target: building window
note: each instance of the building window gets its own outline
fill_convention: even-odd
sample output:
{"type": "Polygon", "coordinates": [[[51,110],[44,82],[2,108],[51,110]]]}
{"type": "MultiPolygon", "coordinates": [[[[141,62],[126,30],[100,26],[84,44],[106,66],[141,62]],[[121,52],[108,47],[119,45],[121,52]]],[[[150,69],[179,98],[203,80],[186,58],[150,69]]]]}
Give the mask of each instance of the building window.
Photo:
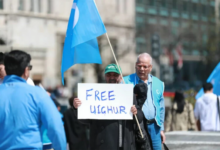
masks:
{"type": "Polygon", "coordinates": [[[32,11],[33,13],[34,9],[34,0],[30,0],[30,11],[32,11]]]}
{"type": "Polygon", "coordinates": [[[19,5],[18,10],[24,10],[24,0],[19,0],[19,5]]]}
{"type": "Polygon", "coordinates": [[[186,12],[187,12],[188,8],[188,5],[186,1],[184,1],[183,4],[183,11],[186,12]]]}
{"type": "Polygon", "coordinates": [[[206,43],[208,41],[208,37],[205,33],[202,38],[204,40],[202,41],[206,43]]]}
{"type": "Polygon", "coordinates": [[[156,0],[149,0],[149,5],[151,6],[155,6],[156,0]]]}
{"type": "Polygon", "coordinates": [[[137,16],[136,18],[136,22],[139,23],[144,23],[144,18],[140,16],[137,16]]]}
{"type": "Polygon", "coordinates": [[[201,25],[202,32],[203,30],[204,32],[207,28],[207,26],[205,25],[201,25]]]}
{"type": "Polygon", "coordinates": [[[195,13],[197,13],[197,4],[195,3],[193,3],[192,7],[193,13],[197,14],[195,13]]]}
{"type": "Polygon", "coordinates": [[[155,7],[151,7],[147,9],[148,13],[151,14],[156,15],[158,13],[156,8],[155,7]]]}
{"type": "Polygon", "coordinates": [[[41,0],[38,0],[38,12],[41,12],[41,0]]]}
{"type": "Polygon", "coordinates": [[[0,0],[0,9],[1,9],[5,8],[3,6],[3,0],[0,0]]]}
{"type": "Polygon", "coordinates": [[[210,0],[210,5],[214,7],[215,5],[215,1],[213,0],[211,2],[210,0]]]}
{"type": "MultiPolygon", "coordinates": [[[[192,2],[198,3],[198,0],[192,0],[192,2]]],[[[204,1],[205,0],[203,0],[203,1],[204,1]]]]}
{"type": "Polygon", "coordinates": [[[176,0],[172,0],[172,6],[173,10],[177,10],[177,1],[176,0]]]}
{"type": "Polygon", "coordinates": [[[167,6],[166,0],[161,0],[161,7],[166,8],[167,6]]]}
{"type": "Polygon", "coordinates": [[[207,5],[207,1],[205,0],[201,0],[200,3],[203,4],[207,5]]]}
{"type": "Polygon", "coordinates": [[[52,1],[50,0],[48,0],[48,5],[47,3],[48,9],[48,13],[52,13],[52,1]]]}
{"type": "Polygon", "coordinates": [[[145,39],[144,43],[137,41],[139,39],[136,39],[136,45],[137,45],[136,49],[136,53],[139,54],[145,52],[146,52],[146,46],[147,48],[146,41],[145,39]]]}
{"type": "Polygon", "coordinates": [[[163,19],[161,19],[160,22],[161,25],[167,26],[168,25],[168,21],[163,19]]]}
{"type": "Polygon", "coordinates": [[[173,27],[179,27],[179,22],[177,21],[172,21],[172,23],[171,23],[173,27]]]}
{"type": "Polygon", "coordinates": [[[151,24],[156,24],[157,22],[158,21],[154,18],[148,18],[148,23],[151,24]]]}
{"type": "Polygon", "coordinates": [[[215,8],[211,6],[210,5],[208,11],[209,9],[209,17],[214,17],[215,13],[215,8]]]}
{"type": "Polygon", "coordinates": [[[6,45],[6,44],[0,37],[0,45],[6,45]]]}
{"type": "Polygon", "coordinates": [[[201,10],[203,15],[205,16],[207,13],[206,6],[204,5],[202,5],[202,10],[201,10]]]}
{"type": "Polygon", "coordinates": [[[143,5],[138,6],[140,5],[136,5],[136,12],[143,13],[145,13],[145,7],[144,9],[143,5]]]}
{"type": "Polygon", "coordinates": [[[188,28],[189,26],[190,25],[186,22],[183,22],[182,25],[183,28],[188,28]]]}

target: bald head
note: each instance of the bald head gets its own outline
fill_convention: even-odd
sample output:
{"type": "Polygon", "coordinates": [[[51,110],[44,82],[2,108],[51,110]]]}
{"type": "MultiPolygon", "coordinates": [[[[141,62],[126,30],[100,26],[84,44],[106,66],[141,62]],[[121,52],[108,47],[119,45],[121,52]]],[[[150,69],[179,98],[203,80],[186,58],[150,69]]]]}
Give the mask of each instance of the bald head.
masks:
{"type": "Polygon", "coordinates": [[[143,53],[139,55],[138,55],[136,63],[140,62],[142,60],[149,60],[151,65],[152,65],[152,57],[147,53],[143,53]]]}

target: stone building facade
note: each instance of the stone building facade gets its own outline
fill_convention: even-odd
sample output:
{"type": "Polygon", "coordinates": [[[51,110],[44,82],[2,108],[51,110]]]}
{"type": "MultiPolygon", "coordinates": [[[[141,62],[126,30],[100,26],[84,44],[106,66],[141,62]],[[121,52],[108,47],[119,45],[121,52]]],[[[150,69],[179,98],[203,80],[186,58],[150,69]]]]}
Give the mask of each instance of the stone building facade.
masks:
{"type": "MultiPolygon", "coordinates": [[[[0,51],[9,51],[12,49],[20,49],[26,51],[32,55],[32,60],[33,68],[31,75],[34,81],[41,82],[45,88],[53,88],[58,85],[61,85],[61,78],[60,69],[64,40],[68,21],[72,4],[72,0],[0,0],[0,51]]],[[[135,9],[135,0],[112,0],[110,1],[96,0],[97,7],[104,22],[117,57],[120,64],[125,75],[134,72],[134,64],[136,57],[135,50],[135,9]]],[[[96,72],[97,69],[92,64],[84,65],[75,65],[65,73],[65,78],[66,84],[71,90],[79,82],[95,82],[99,81],[97,78],[98,74],[103,80],[103,70],[107,63],[114,62],[105,34],[98,38],[103,62],[103,64],[98,67],[100,72],[96,72]]]]}

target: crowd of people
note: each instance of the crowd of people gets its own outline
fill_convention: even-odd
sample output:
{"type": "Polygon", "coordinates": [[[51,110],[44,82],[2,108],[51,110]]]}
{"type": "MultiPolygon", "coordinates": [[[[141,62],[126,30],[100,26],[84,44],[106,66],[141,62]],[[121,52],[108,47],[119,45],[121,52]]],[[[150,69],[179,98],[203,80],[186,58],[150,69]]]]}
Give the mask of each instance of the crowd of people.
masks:
{"type": "Polygon", "coordinates": [[[59,111],[59,104],[50,93],[45,91],[42,87],[28,83],[30,72],[32,68],[31,61],[31,56],[25,52],[18,50],[14,50],[6,54],[0,53],[0,127],[0,149],[47,149],[64,150],[68,149],[73,150],[143,150],[161,150],[163,144],[165,144],[166,139],[164,131],[186,131],[190,130],[213,131],[220,131],[218,97],[213,92],[213,87],[211,83],[206,83],[203,87],[205,94],[196,101],[194,110],[193,105],[185,100],[183,92],[179,91],[176,92],[172,106],[165,120],[165,109],[163,93],[164,93],[164,83],[156,77],[150,74],[152,70],[152,58],[148,53],[143,53],[138,56],[135,66],[135,73],[125,77],[120,76],[121,68],[114,64],[109,64],[105,69],[105,80],[107,84],[131,84],[134,86],[133,105],[130,109],[131,113],[138,118],[131,120],[77,120],[77,110],[80,105],[83,105],[81,100],[76,96],[69,99],[70,108],[62,115],[59,111]]]}
{"type": "Polygon", "coordinates": [[[206,83],[203,85],[204,95],[197,99],[195,104],[195,108],[193,108],[193,105],[186,101],[184,95],[184,93],[179,91],[175,92],[175,96],[174,99],[173,104],[167,115],[165,123],[166,125],[165,131],[220,131],[220,110],[219,97],[213,93],[213,85],[210,83],[206,83]]]}

